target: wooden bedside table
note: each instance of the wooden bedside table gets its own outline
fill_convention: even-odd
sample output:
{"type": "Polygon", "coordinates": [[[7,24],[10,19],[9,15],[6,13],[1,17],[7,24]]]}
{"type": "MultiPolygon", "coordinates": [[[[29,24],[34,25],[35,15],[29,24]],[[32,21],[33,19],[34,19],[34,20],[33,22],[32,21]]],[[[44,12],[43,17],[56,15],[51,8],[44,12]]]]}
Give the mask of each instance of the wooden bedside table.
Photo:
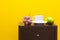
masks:
{"type": "Polygon", "coordinates": [[[52,25],[46,26],[42,26],[44,25],[40,26],[19,26],[19,33],[18,37],[19,35],[19,40],[57,40],[57,26],[52,25]]]}

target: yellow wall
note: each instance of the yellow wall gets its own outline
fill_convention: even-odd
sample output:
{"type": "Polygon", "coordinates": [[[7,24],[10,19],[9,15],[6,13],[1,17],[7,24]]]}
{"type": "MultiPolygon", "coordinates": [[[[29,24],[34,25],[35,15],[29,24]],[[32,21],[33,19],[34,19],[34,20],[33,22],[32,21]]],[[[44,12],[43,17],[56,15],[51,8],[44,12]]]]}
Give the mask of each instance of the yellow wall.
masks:
{"type": "Polygon", "coordinates": [[[58,0],[0,0],[0,40],[18,40],[18,23],[22,21],[23,16],[27,15],[31,16],[31,17],[35,15],[40,14],[44,15],[45,17],[50,16],[54,18],[55,20],[55,24],[59,25],[58,26],[58,40],[60,40],[60,26],[59,28],[60,24],[59,26],[60,22],[60,1],[58,0]],[[21,18],[21,16],[22,16],[22,17],[21,18]]]}

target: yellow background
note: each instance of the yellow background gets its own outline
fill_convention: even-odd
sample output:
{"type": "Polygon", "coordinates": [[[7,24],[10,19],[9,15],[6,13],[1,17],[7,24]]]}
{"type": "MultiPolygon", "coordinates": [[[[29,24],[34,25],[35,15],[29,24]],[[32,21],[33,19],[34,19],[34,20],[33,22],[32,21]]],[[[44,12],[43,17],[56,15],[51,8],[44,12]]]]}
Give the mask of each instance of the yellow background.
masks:
{"type": "Polygon", "coordinates": [[[59,26],[60,22],[60,1],[58,0],[0,0],[0,40],[18,40],[18,23],[21,22],[22,22],[23,17],[27,15],[31,17],[31,19],[34,15],[38,15],[41,14],[45,16],[43,17],[51,16],[54,20],[55,18],[55,24],[59,25],[58,26],[58,40],[60,40],[60,24],[59,26]]]}

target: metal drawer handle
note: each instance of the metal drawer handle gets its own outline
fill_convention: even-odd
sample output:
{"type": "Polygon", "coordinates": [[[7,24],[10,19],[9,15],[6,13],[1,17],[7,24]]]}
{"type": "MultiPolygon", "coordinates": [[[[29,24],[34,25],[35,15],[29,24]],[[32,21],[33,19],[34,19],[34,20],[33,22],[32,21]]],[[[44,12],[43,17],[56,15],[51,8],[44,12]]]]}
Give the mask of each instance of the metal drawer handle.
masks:
{"type": "Polygon", "coordinates": [[[39,37],[41,35],[38,34],[35,36],[39,37]]]}

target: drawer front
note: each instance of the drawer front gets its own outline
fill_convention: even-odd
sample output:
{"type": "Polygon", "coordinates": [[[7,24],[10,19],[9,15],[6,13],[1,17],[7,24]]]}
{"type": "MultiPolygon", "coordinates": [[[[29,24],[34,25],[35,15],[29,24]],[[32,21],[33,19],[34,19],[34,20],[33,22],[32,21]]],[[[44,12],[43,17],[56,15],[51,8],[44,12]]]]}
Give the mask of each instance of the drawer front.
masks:
{"type": "Polygon", "coordinates": [[[22,34],[18,36],[22,37],[19,39],[24,40],[57,40],[57,34],[56,36],[57,32],[56,29],[57,31],[57,29],[53,27],[52,28],[48,27],[28,27],[30,28],[26,27],[28,28],[20,28],[20,34],[22,34]]]}

